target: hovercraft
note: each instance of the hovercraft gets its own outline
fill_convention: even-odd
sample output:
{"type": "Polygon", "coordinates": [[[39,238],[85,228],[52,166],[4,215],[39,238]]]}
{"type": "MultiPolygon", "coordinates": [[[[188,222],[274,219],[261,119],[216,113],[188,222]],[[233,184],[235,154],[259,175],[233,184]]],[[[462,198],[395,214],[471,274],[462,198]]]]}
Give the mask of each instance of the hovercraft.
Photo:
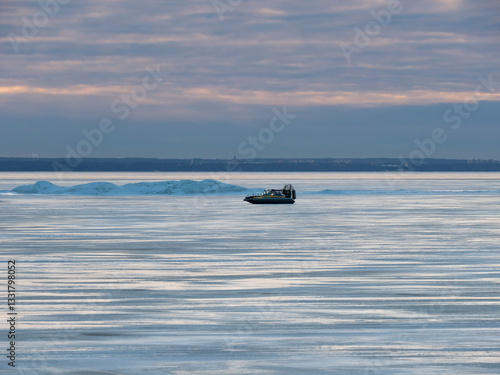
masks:
{"type": "Polygon", "coordinates": [[[262,194],[258,195],[247,195],[243,200],[250,203],[255,204],[294,204],[296,197],[296,193],[294,188],[291,184],[287,184],[281,189],[266,189],[262,194]]]}

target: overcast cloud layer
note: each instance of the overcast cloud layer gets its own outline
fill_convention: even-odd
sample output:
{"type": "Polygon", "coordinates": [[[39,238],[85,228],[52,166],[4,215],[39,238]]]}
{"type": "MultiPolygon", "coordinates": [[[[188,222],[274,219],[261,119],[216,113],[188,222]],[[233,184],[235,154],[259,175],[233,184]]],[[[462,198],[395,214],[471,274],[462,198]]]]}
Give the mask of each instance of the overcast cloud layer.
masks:
{"type": "Polygon", "coordinates": [[[90,157],[136,156],[153,157],[251,157],[249,137],[261,135],[259,146],[252,146],[259,157],[407,157],[417,147],[415,141],[430,138],[437,127],[444,132],[430,157],[485,158],[500,159],[499,111],[500,107],[500,2],[496,0],[400,0],[291,1],[237,0],[137,1],[125,0],[58,0],[27,1],[2,0],[1,9],[0,156],[64,156],[86,138],[82,130],[95,135],[90,157]],[[91,131],[98,128],[102,119],[106,119],[102,140],[91,131]],[[279,118],[285,105],[288,113],[284,120],[279,118]]]}

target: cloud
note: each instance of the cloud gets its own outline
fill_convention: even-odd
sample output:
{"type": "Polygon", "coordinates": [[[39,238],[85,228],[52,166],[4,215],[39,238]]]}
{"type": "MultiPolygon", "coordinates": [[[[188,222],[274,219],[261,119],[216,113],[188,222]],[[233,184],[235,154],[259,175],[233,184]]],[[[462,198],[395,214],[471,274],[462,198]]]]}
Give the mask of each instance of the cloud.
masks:
{"type": "MultiPolygon", "coordinates": [[[[429,0],[415,1],[401,0],[401,13],[391,15],[390,22],[375,35],[347,61],[339,43],[355,44],[358,30],[365,32],[366,25],[375,19],[373,15],[387,10],[388,0],[290,1],[244,1],[227,12],[221,21],[210,0],[193,0],[182,2],[149,1],[145,3],[126,0],[71,2],[61,7],[33,37],[23,37],[23,23],[34,22],[34,15],[42,11],[37,2],[6,0],[2,4],[4,17],[0,29],[2,72],[0,76],[0,110],[22,121],[24,108],[29,107],[41,118],[61,110],[66,118],[79,118],[84,106],[91,106],[96,112],[105,114],[113,100],[140,84],[147,66],[160,65],[169,75],[168,82],[152,92],[132,116],[144,116],[145,121],[180,120],[212,123],[224,120],[225,113],[243,113],[251,118],[251,112],[265,113],[270,107],[286,105],[306,111],[312,107],[365,108],[433,105],[437,103],[460,103],[473,96],[479,77],[493,74],[495,82],[500,82],[498,37],[500,10],[498,1],[451,0],[438,2],[429,0]],[[24,38],[17,53],[12,49],[10,32],[24,38]]],[[[481,93],[480,100],[499,101],[500,83],[496,93],[481,93]]],[[[244,126],[234,117],[230,117],[235,126],[244,126]]]]}

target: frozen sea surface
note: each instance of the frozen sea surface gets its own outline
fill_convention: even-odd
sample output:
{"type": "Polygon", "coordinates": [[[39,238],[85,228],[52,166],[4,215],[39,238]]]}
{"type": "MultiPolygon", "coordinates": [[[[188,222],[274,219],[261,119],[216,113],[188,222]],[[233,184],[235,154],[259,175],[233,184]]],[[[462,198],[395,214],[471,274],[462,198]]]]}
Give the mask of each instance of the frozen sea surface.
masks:
{"type": "MultiPolygon", "coordinates": [[[[246,188],[279,187],[290,181],[298,190],[298,199],[295,205],[251,205],[242,201],[242,196],[231,194],[87,196],[67,195],[0,194],[0,244],[5,276],[7,260],[16,260],[17,331],[15,372],[8,365],[4,355],[0,372],[24,374],[384,374],[500,374],[500,193],[500,173],[407,174],[279,173],[244,173],[221,179],[213,174],[67,173],[63,181],[42,173],[1,173],[0,191],[47,180],[64,187],[103,181],[119,185],[149,181],[214,179],[246,188]]],[[[7,348],[7,327],[4,323],[3,347],[7,348]]]]}

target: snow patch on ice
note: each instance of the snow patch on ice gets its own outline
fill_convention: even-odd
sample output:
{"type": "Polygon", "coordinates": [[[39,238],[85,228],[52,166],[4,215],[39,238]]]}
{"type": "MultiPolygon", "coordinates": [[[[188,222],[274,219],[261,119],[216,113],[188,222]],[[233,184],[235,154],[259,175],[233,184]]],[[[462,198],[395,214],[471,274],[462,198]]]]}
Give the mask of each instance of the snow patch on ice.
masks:
{"type": "Polygon", "coordinates": [[[175,181],[168,181],[148,182],[132,183],[121,186],[106,182],[95,182],[67,187],[59,186],[47,181],[39,181],[34,184],[19,186],[11,190],[11,192],[22,194],[48,194],[71,195],[183,195],[206,194],[238,193],[248,191],[244,187],[223,183],[219,181],[211,179],[200,181],[185,180],[175,181]]]}

